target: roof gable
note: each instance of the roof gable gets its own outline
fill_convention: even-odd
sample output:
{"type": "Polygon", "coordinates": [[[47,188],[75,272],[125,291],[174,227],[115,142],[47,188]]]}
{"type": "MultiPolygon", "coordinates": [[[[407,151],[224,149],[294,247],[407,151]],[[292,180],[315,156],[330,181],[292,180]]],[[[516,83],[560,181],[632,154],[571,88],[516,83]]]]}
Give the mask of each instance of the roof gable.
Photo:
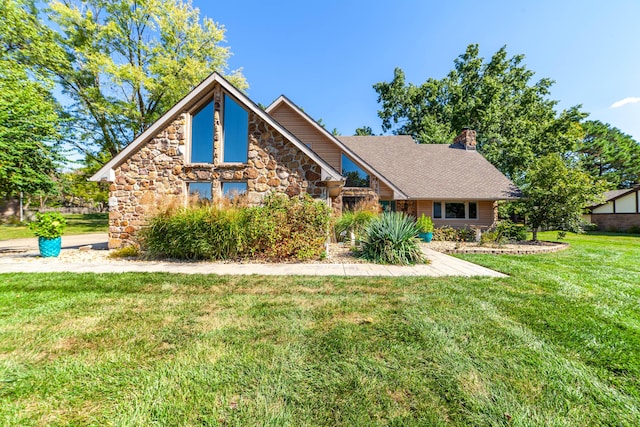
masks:
{"type": "Polygon", "coordinates": [[[341,141],[397,185],[410,199],[453,200],[494,200],[519,198],[520,193],[516,186],[477,151],[460,149],[447,144],[416,144],[410,136],[355,136],[347,137],[339,136],[341,141]]]}
{"type": "Polygon", "coordinates": [[[259,107],[243,93],[232,85],[218,73],[214,72],[164,114],[146,130],[132,141],[128,146],[115,156],[90,178],[91,181],[114,181],[114,168],[125,161],[147,142],[153,138],[182,114],[186,112],[208,95],[213,89],[216,84],[221,85],[224,90],[234,97],[239,104],[255,114],[275,129],[322,168],[322,180],[337,181],[343,180],[341,174],[297,138],[268,114],[259,107]]]}
{"type": "Polygon", "coordinates": [[[337,137],[320,125],[304,111],[283,94],[267,107],[266,112],[271,113],[283,105],[285,105],[295,113],[299,118],[312,126],[315,130],[321,134],[332,143],[369,173],[378,178],[393,190],[396,199],[404,199],[408,197],[397,185],[382,174],[371,164],[365,159],[360,156],[348,146],[341,141],[341,137],[337,137]]]}

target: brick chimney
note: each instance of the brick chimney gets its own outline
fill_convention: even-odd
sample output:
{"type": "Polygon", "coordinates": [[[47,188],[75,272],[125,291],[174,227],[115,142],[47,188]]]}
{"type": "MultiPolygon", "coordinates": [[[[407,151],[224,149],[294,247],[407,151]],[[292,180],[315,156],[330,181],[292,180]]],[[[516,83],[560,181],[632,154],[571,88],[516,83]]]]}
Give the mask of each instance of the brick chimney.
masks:
{"type": "Polygon", "coordinates": [[[476,150],[476,131],[468,128],[464,128],[460,134],[454,139],[453,144],[460,147],[466,150],[476,150]]]}

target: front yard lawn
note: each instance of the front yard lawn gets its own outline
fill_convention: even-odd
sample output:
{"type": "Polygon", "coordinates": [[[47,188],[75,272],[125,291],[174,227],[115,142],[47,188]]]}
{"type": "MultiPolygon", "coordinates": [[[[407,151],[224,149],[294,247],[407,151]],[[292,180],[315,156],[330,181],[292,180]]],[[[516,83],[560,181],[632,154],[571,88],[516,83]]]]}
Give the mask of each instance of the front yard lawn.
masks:
{"type": "MultiPolygon", "coordinates": [[[[63,235],[75,235],[80,234],[106,232],[108,229],[108,213],[94,213],[92,214],[63,214],[67,221],[67,226],[63,235]]],[[[18,225],[0,224],[0,241],[3,240],[13,239],[34,237],[33,232],[29,229],[27,225],[18,225]]]]}
{"type": "Polygon", "coordinates": [[[425,278],[227,277],[160,274],[0,274],[0,425],[332,425],[416,425],[495,425],[640,426],[640,238],[628,236],[569,236],[570,249],[552,254],[520,256],[467,255],[463,258],[509,273],[510,278],[425,278]]]}

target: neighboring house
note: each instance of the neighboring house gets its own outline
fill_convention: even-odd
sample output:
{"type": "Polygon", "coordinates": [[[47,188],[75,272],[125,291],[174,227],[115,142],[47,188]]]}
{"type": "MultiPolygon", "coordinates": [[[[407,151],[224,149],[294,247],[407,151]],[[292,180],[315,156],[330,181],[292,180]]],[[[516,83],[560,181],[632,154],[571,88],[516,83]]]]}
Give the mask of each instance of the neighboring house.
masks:
{"type": "Polygon", "coordinates": [[[337,212],[364,199],[378,200],[386,209],[433,216],[436,225],[489,227],[497,218],[496,201],[517,198],[518,189],[475,150],[475,131],[466,130],[450,145],[417,145],[409,136],[355,137],[335,137],[283,95],[264,111],[215,72],[199,85],[96,173],[90,180],[110,182],[109,207],[109,247],[115,248],[132,243],[134,235],[161,206],[168,204],[186,205],[192,194],[202,199],[215,199],[224,195],[245,193],[250,204],[258,204],[269,192],[282,192],[292,196],[305,192],[316,198],[324,199],[337,212]]]}
{"type": "Polygon", "coordinates": [[[590,221],[598,226],[598,229],[606,231],[625,231],[634,228],[640,228],[640,187],[626,189],[614,190],[604,193],[605,203],[590,207],[590,221]]]}

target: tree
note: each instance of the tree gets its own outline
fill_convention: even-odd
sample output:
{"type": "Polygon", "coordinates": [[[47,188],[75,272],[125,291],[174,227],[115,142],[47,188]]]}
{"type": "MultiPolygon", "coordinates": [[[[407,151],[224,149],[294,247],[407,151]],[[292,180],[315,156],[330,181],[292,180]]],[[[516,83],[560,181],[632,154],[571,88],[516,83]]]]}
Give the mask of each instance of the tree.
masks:
{"type": "Polygon", "coordinates": [[[621,188],[628,188],[635,184],[640,183],[640,144],[631,137],[613,126],[597,121],[588,121],[582,124],[585,132],[585,137],[578,145],[576,152],[581,165],[585,171],[595,178],[604,178],[612,187],[621,188]]]}
{"type": "Polygon", "coordinates": [[[585,208],[599,201],[604,189],[602,183],[593,181],[592,177],[578,168],[568,166],[559,154],[547,154],[531,164],[526,173],[526,181],[521,187],[523,194],[523,199],[519,202],[523,208],[528,223],[533,233],[532,241],[537,241],[537,231],[542,227],[552,227],[564,230],[578,232],[582,231],[582,213],[585,208]]]}
{"type": "Polygon", "coordinates": [[[58,116],[56,112],[55,103],[43,86],[36,82],[29,80],[24,70],[16,69],[4,61],[0,61],[0,195],[18,195],[22,192],[32,194],[51,191],[55,185],[53,178],[56,168],[56,156],[53,148],[57,135],[58,116]]]}
{"type": "MultiPolygon", "coordinates": [[[[221,45],[224,40],[224,28],[208,18],[200,18],[198,9],[193,8],[189,0],[58,0],[50,2],[46,13],[50,27],[33,16],[33,9],[24,4],[23,10],[31,13],[31,20],[37,29],[38,43],[25,43],[20,60],[54,77],[71,101],[65,108],[71,119],[73,137],[68,141],[87,155],[114,155],[152,124],[156,119],[213,71],[225,72],[230,49],[221,45]],[[43,43],[48,46],[48,56],[36,54],[43,43]]],[[[238,70],[227,75],[231,82],[241,89],[246,88],[246,81],[238,70]]]]}
{"type": "Polygon", "coordinates": [[[471,44],[454,62],[454,68],[445,78],[438,80],[430,78],[420,86],[406,83],[404,72],[396,67],[392,82],[382,82],[374,85],[381,108],[378,112],[384,132],[390,130],[395,134],[410,134],[420,143],[449,143],[462,128],[469,127],[477,131],[478,148],[490,162],[512,179],[518,181],[529,164],[538,157],[550,153],[568,153],[583,136],[579,121],[586,116],[576,107],[556,113],[555,108],[557,102],[548,98],[553,81],[546,78],[532,83],[534,73],[523,65],[524,55],[518,55],[508,58],[505,46],[498,50],[487,63],[479,54],[479,46],[471,44]]]}
{"type": "Polygon", "coordinates": [[[367,126],[362,126],[364,127],[360,127],[355,130],[355,136],[373,136],[374,134],[371,127],[367,126]]]}
{"type": "MultiPolygon", "coordinates": [[[[51,84],[44,79],[37,81],[33,71],[17,61],[19,51],[37,36],[26,11],[27,3],[12,1],[1,1],[0,6],[0,14],[4,23],[0,28],[0,196],[16,196],[21,193],[34,194],[51,192],[55,187],[54,176],[58,157],[55,148],[59,135],[59,123],[58,106],[51,94],[51,84]]],[[[32,55],[44,54],[33,49],[32,55]]]]}

